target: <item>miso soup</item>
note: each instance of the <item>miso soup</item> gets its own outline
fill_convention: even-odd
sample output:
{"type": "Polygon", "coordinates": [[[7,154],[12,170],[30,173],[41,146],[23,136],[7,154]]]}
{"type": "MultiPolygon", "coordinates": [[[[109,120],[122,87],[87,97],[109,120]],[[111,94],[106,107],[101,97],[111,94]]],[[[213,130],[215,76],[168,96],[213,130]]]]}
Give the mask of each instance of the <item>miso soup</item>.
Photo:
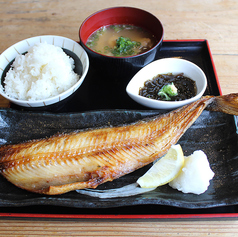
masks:
{"type": "Polygon", "coordinates": [[[102,27],[91,35],[87,41],[86,45],[94,51],[108,56],[112,56],[121,57],[137,55],[147,51],[156,45],[157,41],[158,42],[154,35],[148,31],[140,27],[135,26],[131,25],[111,25],[102,27]]]}

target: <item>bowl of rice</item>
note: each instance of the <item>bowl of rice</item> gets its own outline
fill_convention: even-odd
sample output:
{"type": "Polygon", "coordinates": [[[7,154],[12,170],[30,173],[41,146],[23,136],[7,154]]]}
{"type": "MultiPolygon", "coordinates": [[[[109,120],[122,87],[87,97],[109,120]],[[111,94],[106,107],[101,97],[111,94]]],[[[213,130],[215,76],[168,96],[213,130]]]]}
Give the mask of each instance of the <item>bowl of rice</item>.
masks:
{"type": "Polygon", "coordinates": [[[83,82],[89,69],[89,60],[86,52],[77,42],[61,36],[46,35],[44,36],[37,36],[23,40],[6,49],[0,56],[0,73],[1,79],[0,94],[11,102],[19,106],[31,108],[46,108],[56,104],[65,100],[77,91],[83,82]]]}

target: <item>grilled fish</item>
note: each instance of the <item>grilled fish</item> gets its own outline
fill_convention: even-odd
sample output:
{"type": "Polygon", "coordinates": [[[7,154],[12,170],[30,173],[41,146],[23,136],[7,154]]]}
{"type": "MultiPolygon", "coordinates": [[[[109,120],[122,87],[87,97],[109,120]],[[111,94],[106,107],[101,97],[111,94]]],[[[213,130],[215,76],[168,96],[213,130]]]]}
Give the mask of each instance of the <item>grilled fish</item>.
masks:
{"type": "Polygon", "coordinates": [[[125,126],[109,127],[80,131],[67,134],[61,134],[55,135],[49,138],[34,140],[18,144],[10,144],[0,147],[0,172],[5,178],[18,187],[32,192],[50,195],[62,194],[77,189],[94,188],[103,183],[113,180],[138,169],[152,162],[166,153],[172,145],[177,143],[180,138],[199,116],[205,108],[230,114],[238,115],[238,94],[231,94],[224,96],[204,96],[199,100],[190,104],[168,113],[139,121],[125,126]]]}

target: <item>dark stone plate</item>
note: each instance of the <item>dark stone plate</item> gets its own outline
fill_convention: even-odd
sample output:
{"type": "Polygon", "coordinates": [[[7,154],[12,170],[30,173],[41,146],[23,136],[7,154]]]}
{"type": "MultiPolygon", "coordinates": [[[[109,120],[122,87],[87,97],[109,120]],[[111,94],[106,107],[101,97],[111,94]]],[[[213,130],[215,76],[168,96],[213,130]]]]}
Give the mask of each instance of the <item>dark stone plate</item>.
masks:
{"type": "MultiPolygon", "coordinates": [[[[160,187],[153,191],[143,194],[124,198],[102,199],[85,196],[74,191],[66,194],[55,196],[48,196],[31,193],[17,188],[2,177],[0,179],[0,206],[56,205],[59,206],[83,208],[102,208],[150,204],[189,208],[208,208],[228,205],[237,204],[238,200],[238,192],[237,188],[238,182],[238,152],[237,148],[238,142],[238,138],[236,124],[234,117],[226,114],[214,112],[204,111],[194,124],[187,131],[179,141],[184,151],[185,155],[189,155],[195,150],[202,149],[207,155],[212,169],[215,173],[215,176],[206,192],[200,195],[188,194],[184,194],[171,188],[167,185],[160,187]]],[[[161,112],[155,110],[141,111],[132,110],[96,111],[81,113],[63,113],[59,114],[32,112],[18,111],[10,109],[0,109],[0,132],[1,144],[10,143],[14,143],[37,138],[41,138],[52,135],[58,132],[67,132],[92,127],[99,127],[109,125],[116,125],[128,123],[138,120],[145,117],[152,116],[161,112]]],[[[106,189],[120,187],[136,181],[150,167],[148,166],[113,181],[99,186],[99,189],[106,189]]]]}

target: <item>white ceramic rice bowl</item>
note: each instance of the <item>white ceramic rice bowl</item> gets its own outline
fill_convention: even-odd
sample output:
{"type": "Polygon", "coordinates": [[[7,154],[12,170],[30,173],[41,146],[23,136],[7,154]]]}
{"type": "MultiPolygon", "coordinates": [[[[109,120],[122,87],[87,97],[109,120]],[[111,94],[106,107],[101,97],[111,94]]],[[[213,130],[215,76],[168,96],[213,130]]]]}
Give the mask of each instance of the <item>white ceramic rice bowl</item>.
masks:
{"type": "Polygon", "coordinates": [[[174,109],[185,105],[195,101],[199,99],[204,93],[206,89],[207,85],[207,80],[205,75],[203,71],[198,66],[191,62],[183,59],[173,58],[167,58],[163,59],[159,59],[149,64],[136,73],[127,86],[126,89],[127,94],[135,101],[140,104],[147,107],[155,109],[174,109]],[[180,73],[184,73],[184,75],[192,79],[196,82],[197,90],[197,95],[189,99],[181,101],[163,101],[152,99],[147,98],[139,95],[139,89],[144,86],[144,82],[151,79],[159,74],[166,74],[168,73],[172,73],[175,75],[180,73]]]}
{"type": "Polygon", "coordinates": [[[45,42],[49,44],[52,44],[71,51],[77,55],[80,60],[82,64],[83,69],[82,74],[79,80],[72,87],[56,96],[51,97],[46,99],[33,101],[21,100],[15,99],[10,97],[4,92],[3,88],[0,88],[0,94],[11,102],[20,106],[27,107],[42,107],[54,104],[61,101],[65,99],[75,92],[81,85],[85,78],[89,68],[89,61],[87,53],[84,50],[77,42],[65,37],[60,36],[48,35],[38,36],[26,39],[19,42],[13,45],[4,51],[0,56],[0,78],[2,78],[2,75],[5,69],[12,60],[14,60],[17,55],[24,53],[29,50],[29,48],[40,42],[45,42]]]}

